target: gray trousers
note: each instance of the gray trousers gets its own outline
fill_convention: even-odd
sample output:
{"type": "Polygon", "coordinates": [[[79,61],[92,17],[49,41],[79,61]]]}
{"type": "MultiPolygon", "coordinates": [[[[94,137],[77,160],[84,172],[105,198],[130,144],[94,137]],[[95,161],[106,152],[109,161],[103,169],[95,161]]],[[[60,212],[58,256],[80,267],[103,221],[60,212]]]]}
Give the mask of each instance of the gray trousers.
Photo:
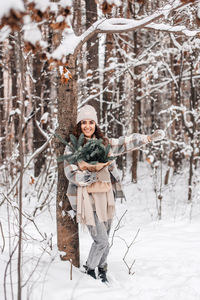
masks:
{"type": "Polygon", "coordinates": [[[94,269],[98,266],[99,267],[106,267],[107,263],[107,258],[109,251],[109,234],[111,227],[112,220],[107,220],[109,221],[100,223],[96,213],[94,210],[94,215],[96,227],[95,229],[93,226],[87,226],[91,236],[94,242],[92,244],[87,261],[87,265],[89,269],[94,269]]]}

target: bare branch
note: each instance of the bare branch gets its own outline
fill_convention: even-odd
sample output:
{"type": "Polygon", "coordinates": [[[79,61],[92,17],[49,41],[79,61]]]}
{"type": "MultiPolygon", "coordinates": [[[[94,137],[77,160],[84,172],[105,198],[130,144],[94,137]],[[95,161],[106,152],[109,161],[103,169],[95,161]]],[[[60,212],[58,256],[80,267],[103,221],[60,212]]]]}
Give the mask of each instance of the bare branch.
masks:
{"type": "Polygon", "coordinates": [[[7,296],[6,287],[6,283],[7,271],[12,259],[12,257],[14,254],[18,246],[18,241],[14,248],[11,254],[10,253],[10,257],[7,263],[4,274],[4,294],[5,300],[8,300],[7,296]]]}
{"type": "MultiPolygon", "coordinates": [[[[45,150],[51,140],[53,136],[53,135],[54,134],[50,135],[47,141],[39,148],[35,151],[27,163],[24,167],[23,170],[23,174],[25,171],[28,167],[32,160],[38,156],[41,152],[45,150]]],[[[20,175],[16,180],[12,187],[11,188],[8,192],[7,196],[9,196],[12,192],[15,187],[18,183],[20,178],[20,175]]]]}
{"type": "MultiPolygon", "coordinates": [[[[32,218],[28,216],[22,212],[22,216],[25,217],[25,218],[33,223],[38,232],[41,236],[43,239],[44,241],[45,239],[45,238],[40,231],[33,218],[32,218]]],[[[17,209],[19,212],[19,207],[15,205],[14,207],[11,201],[10,201],[8,197],[4,194],[4,196],[7,201],[12,207],[13,208],[17,209]]]]}
{"type": "Polygon", "coordinates": [[[3,253],[5,246],[5,239],[3,231],[3,229],[1,221],[0,222],[0,228],[2,236],[3,241],[3,245],[2,248],[1,253],[3,253]]]}
{"type": "Polygon", "coordinates": [[[114,230],[111,240],[110,249],[113,245],[114,237],[115,233],[119,230],[121,221],[127,212],[127,210],[126,210],[121,217],[118,222],[114,230]]]}
{"type": "Polygon", "coordinates": [[[134,273],[135,272],[131,273],[131,270],[135,262],[135,261],[134,259],[131,265],[130,265],[127,263],[126,258],[127,255],[131,247],[135,241],[139,233],[140,229],[139,228],[134,238],[130,244],[128,245],[126,241],[125,240],[121,238],[123,240],[124,240],[125,243],[127,247],[127,249],[123,258],[123,260],[128,269],[129,274],[133,275],[134,273]]]}
{"type": "Polygon", "coordinates": [[[29,282],[31,278],[34,274],[34,273],[38,266],[41,260],[41,259],[45,252],[45,250],[44,250],[38,259],[36,264],[32,271],[29,275],[25,282],[23,283],[21,287],[24,288],[29,282]]]}

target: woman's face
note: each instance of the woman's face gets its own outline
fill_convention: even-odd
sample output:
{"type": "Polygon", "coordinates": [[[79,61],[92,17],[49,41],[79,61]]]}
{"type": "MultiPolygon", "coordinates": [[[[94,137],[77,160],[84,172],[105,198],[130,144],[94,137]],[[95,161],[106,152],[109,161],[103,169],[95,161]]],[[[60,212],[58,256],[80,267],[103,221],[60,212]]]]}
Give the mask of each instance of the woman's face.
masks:
{"type": "Polygon", "coordinates": [[[95,131],[95,125],[96,125],[95,121],[91,120],[82,120],[81,123],[81,130],[85,137],[90,138],[91,138],[95,131]]]}

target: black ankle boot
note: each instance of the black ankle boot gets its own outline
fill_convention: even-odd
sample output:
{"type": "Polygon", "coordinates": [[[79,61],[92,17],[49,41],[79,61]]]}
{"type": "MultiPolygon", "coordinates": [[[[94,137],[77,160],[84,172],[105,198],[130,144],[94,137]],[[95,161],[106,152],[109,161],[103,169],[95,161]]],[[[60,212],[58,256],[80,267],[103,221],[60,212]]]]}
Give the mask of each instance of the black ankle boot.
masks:
{"type": "Polygon", "coordinates": [[[88,268],[86,272],[86,273],[95,279],[96,279],[95,269],[94,271],[94,269],[90,269],[88,268]]]}
{"type": "Polygon", "coordinates": [[[107,270],[105,270],[105,268],[98,267],[98,276],[101,280],[103,282],[108,282],[108,280],[106,274],[107,270]]]}
{"type": "Polygon", "coordinates": [[[86,273],[95,279],[96,279],[96,277],[95,270],[93,269],[89,269],[87,265],[83,265],[83,266],[85,269],[85,273],[86,273]]]}

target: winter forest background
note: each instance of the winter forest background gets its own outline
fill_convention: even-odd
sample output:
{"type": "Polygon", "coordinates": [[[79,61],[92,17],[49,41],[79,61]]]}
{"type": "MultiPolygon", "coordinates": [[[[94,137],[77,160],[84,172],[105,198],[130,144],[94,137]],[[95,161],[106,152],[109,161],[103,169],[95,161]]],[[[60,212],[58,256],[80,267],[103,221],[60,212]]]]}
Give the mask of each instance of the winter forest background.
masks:
{"type": "Polygon", "coordinates": [[[0,0],[0,253],[0,300],[57,299],[104,299],[171,300],[199,300],[200,294],[200,243],[199,239],[200,227],[200,75],[200,1],[162,0],[145,1],[141,0],[25,0],[0,0]],[[63,153],[64,145],[53,136],[55,132],[66,139],[75,124],[77,108],[87,103],[96,107],[101,129],[109,137],[117,137],[135,132],[150,134],[157,128],[163,129],[167,135],[165,139],[118,158],[117,162],[124,185],[126,200],[117,203],[117,211],[111,234],[111,247],[109,277],[111,284],[110,288],[89,278],[74,267],[84,264],[91,241],[86,231],[80,231],[80,262],[79,257],[79,241],[74,216],[66,196],[67,181],[64,176],[62,163],[57,164],[56,157],[63,153]]]}

